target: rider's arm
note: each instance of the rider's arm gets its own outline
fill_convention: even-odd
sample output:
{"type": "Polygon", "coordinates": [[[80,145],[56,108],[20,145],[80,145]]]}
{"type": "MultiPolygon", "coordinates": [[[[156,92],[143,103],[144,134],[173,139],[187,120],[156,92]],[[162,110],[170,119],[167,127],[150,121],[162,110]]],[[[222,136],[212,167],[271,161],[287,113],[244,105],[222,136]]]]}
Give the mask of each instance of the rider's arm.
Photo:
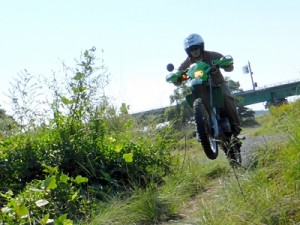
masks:
{"type": "Polygon", "coordinates": [[[181,64],[178,69],[178,70],[185,71],[188,67],[189,69],[189,67],[192,63],[189,57],[185,59],[181,64]]]}
{"type": "MultiPolygon", "coordinates": [[[[223,55],[217,52],[210,52],[210,57],[213,59],[220,59],[224,56],[223,55]]],[[[233,65],[229,65],[231,66],[223,67],[219,67],[222,68],[225,72],[229,72],[233,71],[234,67],[233,65]]]]}

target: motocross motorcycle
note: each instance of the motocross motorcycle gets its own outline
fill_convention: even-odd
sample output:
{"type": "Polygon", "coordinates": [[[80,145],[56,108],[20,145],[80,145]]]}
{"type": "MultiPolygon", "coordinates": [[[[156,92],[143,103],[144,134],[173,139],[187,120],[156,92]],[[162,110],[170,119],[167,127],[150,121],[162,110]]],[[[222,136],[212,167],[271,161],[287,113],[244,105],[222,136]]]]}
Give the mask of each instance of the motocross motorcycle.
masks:
{"type": "Polygon", "coordinates": [[[194,119],[197,139],[201,144],[207,157],[212,160],[216,159],[218,155],[218,147],[220,146],[224,151],[232,166],[241,165],[241,139],[232,134],[231,126],[227,115],[224,108],[224,96],[221,87],[212,83],[211,77],[217,68],[227,67],[233,64],[233,58],[230,56],[224,56],[223,58],[211,61],[211,66],[205,63],[200,61],[191,65],[186,71],[180,71],[174,72],[174,64],[167,64],[167,70],[172,73],[166,76],[166,81],[176,85],[180,82],[185,81],[189,81],[189,85],[192,93],[186,96],[186,100],[188,104],[193,110],[194,119]]]}

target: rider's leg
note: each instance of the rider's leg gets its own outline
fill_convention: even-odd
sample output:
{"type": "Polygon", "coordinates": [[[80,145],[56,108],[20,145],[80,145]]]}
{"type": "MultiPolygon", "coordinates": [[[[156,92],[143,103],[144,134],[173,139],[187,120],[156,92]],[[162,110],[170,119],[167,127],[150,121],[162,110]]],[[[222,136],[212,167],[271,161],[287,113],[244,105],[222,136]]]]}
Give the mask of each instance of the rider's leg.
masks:
{"type": "Polygon", "coordinates": [[[234,99],[231,95],[229,90],[226,84],[225,83],[221,85],[224,95],[224,103],[225,111],[227,112],[232,128],[233,133],[236,135],[238,135],[239,134],[241,130],[240,125],[240,120],[239,120],[237,111],[234,99]]]}

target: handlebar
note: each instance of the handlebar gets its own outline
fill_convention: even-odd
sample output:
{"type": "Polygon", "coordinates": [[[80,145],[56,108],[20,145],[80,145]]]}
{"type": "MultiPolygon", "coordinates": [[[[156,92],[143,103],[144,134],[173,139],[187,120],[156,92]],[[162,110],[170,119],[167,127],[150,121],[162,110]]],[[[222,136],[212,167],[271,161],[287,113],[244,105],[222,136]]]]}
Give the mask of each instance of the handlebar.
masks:
{"type": "MultiPolygon", "coordinates": [[[[204,82],[206,82],[211,73],[219,68],[223,68],[225,67],[232,66],[233,64],[233,58],[228,55],[221,58],[222,59],[212,60],[211,65],[211,66],[201,61],[197,62],[193,64],[185,71],[178,71],[167,75],[166,80],[168,82],[175,84],[175,85],[189,79],[200,79],[204,82]]],[[[167,68],[169,69],[170,68],[174,69],[174,66],[172,64],[168,64],[167,68]]]]}

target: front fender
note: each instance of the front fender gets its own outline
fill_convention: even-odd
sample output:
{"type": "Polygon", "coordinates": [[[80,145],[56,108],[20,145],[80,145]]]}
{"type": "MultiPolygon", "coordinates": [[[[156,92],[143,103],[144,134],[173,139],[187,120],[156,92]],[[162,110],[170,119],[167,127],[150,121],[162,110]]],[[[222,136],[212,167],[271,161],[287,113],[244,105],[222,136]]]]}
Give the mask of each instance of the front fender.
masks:
{"type": "Polygon", "coordinates": [[[195,100],[195,96],[192,94],[190,94],[185,97],[188,104],[192,109],[193,107],[193,105],[195,100]]]}

